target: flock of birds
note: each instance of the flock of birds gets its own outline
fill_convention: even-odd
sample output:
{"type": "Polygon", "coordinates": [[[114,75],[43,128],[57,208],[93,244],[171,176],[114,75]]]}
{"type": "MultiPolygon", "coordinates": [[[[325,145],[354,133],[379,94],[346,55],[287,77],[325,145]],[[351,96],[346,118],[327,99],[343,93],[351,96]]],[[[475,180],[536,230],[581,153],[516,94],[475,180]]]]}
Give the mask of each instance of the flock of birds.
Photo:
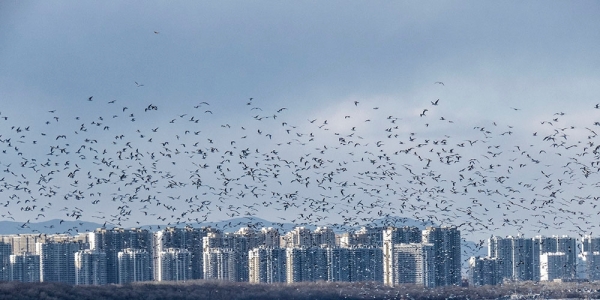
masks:
{"type": "MultiPolygon", "coordinates": [[[[68,111],[52,110],[45,113],[46,119],[30,124],[21,124],[17,117],[0,113],[0,220],[24,221],[22,227],[27,227],[29,223],[52,219],[97,221],[112,226],[159,223],[173,226],[240,217],[268,219],[276,224],[325,225],[342,230],[362,225],[381,224],[400,226],[409,219],[458,226],[461,231],[490,235],[499,232],[539,232],[547,234],[563,228],[578,235],[595,234],[598,198],[593,192],[599,184],[600,148],[595,130],[598,122],[583,127],[565,124],[562,112],[539,122],[540,130],[534,132],[493,121],[488,124],[459,124],[440,115],[444,100],[430,99],[413,116],[395,116],[392,109],[368,106],[362,101],[350,101],[344,108],[348,114],[332,119],[298,117],[289,107],[262,108],[256,99],[240,100],[239,109],[234,107],[225,112],[207,101],[195,102],[184,114],[164,115],[163,108],[153,104],[136,105],[90,96],[80,102],[81,107],[68,111]],[[86,110],[91,111],[87,117],[75,115],[70,111],[86,110]]],[[[519,113],[517,108],[506,108],[511,113],[519,113]]],[[[442,82],[434,82],[441,88],[446,88],[442,82]]],[[[136,88],[145,86],[135,81],[136,88]]]]}

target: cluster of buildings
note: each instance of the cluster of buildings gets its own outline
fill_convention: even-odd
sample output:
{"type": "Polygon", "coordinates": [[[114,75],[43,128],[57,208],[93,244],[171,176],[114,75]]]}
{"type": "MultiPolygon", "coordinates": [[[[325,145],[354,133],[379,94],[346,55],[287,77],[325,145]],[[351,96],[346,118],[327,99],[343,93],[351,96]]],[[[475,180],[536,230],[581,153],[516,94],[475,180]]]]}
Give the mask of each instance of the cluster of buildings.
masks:
{"type": "Polygon", "coordinates": [[[417,284],[429,287],[461,284],[461,241],[459,229],[452,227],[430,227],[424,230],[414,227],[395,227],[363,228],[354,232],[336,234],[331,228],[320,227],[313,231],[300,226],[283,235],[273,228],[253,229],[248,226],[230,234],[211,227],[199,228],[181,228],[167,228],[154,233],[144,229],[102,228],[75,236],[63,235],[38,235],[28,234],[0,236],[0,281],[43,282],[59,282],[88,285],[121,284],[142,281],[182,281],[200,279],[261,283],[320,281],[377,281],[391,286],[407,283],[417,284]]]}
{"type": "Polygon", "coordinates": [[[498,237],[493,237],[488,240],[488,257],[470,257],[469,262],[469,283],[473,285],[493,285],[500,284],[505,281],[567,281],[586,280],[593,281],[600,280],[600,238],[586,236],[580,241],[574,238],[566,236],[554,236],[550,237],[538,236],[531,238],[526,238],[522,236],[509,236],[504,238],[498,237]]]}

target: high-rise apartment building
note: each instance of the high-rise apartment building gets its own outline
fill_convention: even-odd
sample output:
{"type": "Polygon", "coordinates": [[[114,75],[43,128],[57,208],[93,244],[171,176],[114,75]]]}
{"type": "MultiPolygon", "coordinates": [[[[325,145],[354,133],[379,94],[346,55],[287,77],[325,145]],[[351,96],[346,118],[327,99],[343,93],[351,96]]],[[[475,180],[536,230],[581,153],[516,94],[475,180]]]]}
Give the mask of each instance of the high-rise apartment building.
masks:
{"type": "Polygon", "coordinates": [[[0,281],[8,281],[10,276],[10,256],[12,253],[11,245],[7,243],[0,242],[0,281]]]}
{"type": "Polygon", "coordinates": [[[291,231],[286,234],[283,238],[285,242],[285,248],[298,248],[303,247],[307,248],[313,246],[312,236],[312,232],[308,229],[304,227],[296,227],[291,231]]]}
{"type": "Polygon", "coordinates": [[[388,254],[384,254],[384,265],[388,268],[384,275],[384,283],[389,286],[408,283],[421,285],[427,287],[436,287],[435,260],[435,248],[433,244],[415,243],[410,244],[392,244],[391,248],[388,254]]]}
{"type": "Polygon", "coordinates": [[[168,248],[158,254],[158,259],[159,263],[155,268],[158,272],[158,277],[154,277],[156,281],[180,281],[184,282],[192,279],[192,253],[186,249],[174,248],[168,248]]]}
{"type": "Polygon", "coordinates": [[[289,248],[286,248],[286,279],[288,283],[314,281],[315,275],[315,268],[316,263],[315,260],[314,249],[310,247],[299,247],[289,248]]]}
{"type": "Polygon", "coordinates": [[[434,251],[435,271],[435,286],[458,285],[461,283],[461,240],[460,231],[455,227],[429,227],[422,231],[422,243],[433,244],[434,251]]]}
{"type": "Polygon", "coordinates": [[[9,235],[0,235],[0,242],[6,243],[11,245],[13,254],[28,253],[35,253],[36,249],[36,243],[45,241],[47,236],[38,234],[20,234],[18,235],[14,234],[9,235]]]}
{"type": "Polygon", "coordinates": [[[286,282],[286,250],[283,248],[276,248],[264,246],[260,246],[249,251],[249,281],[252,283],[267,283],[286,282]]]}
{"type": "Polygon", "coordinates": [[[219,248],[205,248],[203,253],[204,257],[204,275],[205,279],[219,280],[232,281],[236,281],[238,272],[237,269],[238,267],[236,259],[236,254],[233,249],[219,248]]]}
{"type": "Polygon", "coordinates": [[[331,247],[327,247],[322,245],[320,250],[325,252],[325,271],[327,275],[325,279],[330,282],[349,282],[351,278],[350,275],[350,248],[331,247]]]}
{"type": "MultiPolygon", "coordinates": [[[[107,283],[118,283],[122,281],[119,278],[119,270],[118,253],[126,249],[144,249],[148,255],[153,255],[153,234],[149,231],[144,229],[136,228],[127,229],[117,228],[108,229],[104,228],[99,228],[89,234],[90,249],[100,251],[106,253],[107,271],[107,283]]],[[[152,270],[152,265],[149,266],[150,270],[152,270]]]]}
{"type": "Polygon", "coordinates": [[[510,280],[519,281],[532,280],[536,281],[539,280],[539,252],[541,247],[550,247],[551,242],[548,242],[537,239],[525,238],[521,236],[509,236],[505,238],[497,237],[490,238],[488,251],[490,258],[498,258],[500,278],[510,280]]]}
{"type": "MultiPolygon", "coordinates": [[[[582,258],[585,262],[585,270],[583,270],[585,273],[585,278],[591,281],[596,281],[600,280],[600,252],[597,251],[593,252],[582,252],[582,258]]],[[[592,247],[587,249],[593,249],[592,247]]]]}
{"type": "Polygon", "coordinates": [[[37,250],[36,253],[40,255],[40,281],[45,282],[59,282],[71,284],[75,284],[75,263],[74,254],[83,248],[81,244],[72,242],[58,242],[48,241],[44,243],[37,243],[36,246],[37,250]]]}
{"type": "Polygon", "coordinates": [[[556,236],[557,249],[556,252],[563,252],[566,256],[565,274],[563,275],[563,279],[575,279],[577,275],[577,269],[576,271],[577,261],[578,250],[577,245],[577,239],[572,237],[564,236],[556,236]]]}
{"type": "Polygon", "coordinates": [[[468,276],[469,284],[474,286],[491,285],[496,285],[501,283],[502,281],[499,270],[501,260],[499,258],[481,257],[471,257],[469,260],[469,265],[468,276]]]}
{"type": "Polygon", "coordinates": [[[350,282],[373,281],[378,282],[383,282],[383,252],[381,247],[354,247],[352,248],[348,248],[348,255],[349,265],[348,270],[350,282]]]}
{"type": "Polygon", "coordinates": [[[552,281],[555,279],[566,279],[570,278],[571,274],[570,266],[568,264],[569,259],[567,254],[562,252],[550,252],[540,255],[540,281],[552,281]]]}
{"type": "Polygon", "coordinates": [[[117,268],[118,272],[119,284],[124,284],[132,282],[152,281],[152,261],[150,253],[144,249],[125,248],[117,253],[117,262],[118,266],[117,268]]]}
{"type": "MultiPolygon", "coordinates": [[[[386,228],[382,227],[361,227],[360,229],[354,232],[349,232],[341,234],[339,243],[340,247],[383,247],[383,235],[386,228]]],[[[421,234],[419,230],[419,241],[421,234]]]]}
{"type": "MultiPolygon", "coordinates": [[[[534,267],[538,268],[534,272],[541,274],[540,272],[541,262],[538,257],[546,253],[550,253],[561,252],[565,254],[567,259],[565,269],[566,267],[566,273],[562,275],[564,279],[575,279],[577,275],[576,265],[577,267],[577,255],[581,252],[577,248],[577,239],[566,236],[553,236],[551,237],[537,236],[533,238],[535,248],[539,243],[539,251],[536,251],[535,255],[538,260],[534,262],[534,267]]],[[[540,280],[540,278],[535,278],[532,280],[540,280]]],[[[585,237],[584,242],[585,244],[585,237]]]]}
{"type": "Polygon", "coordinates": [[[323,246],[330,247],[335,247],[336,245],[335,233],[334,232],[331,228],[325,227],[317,227],[312,234],[312,246],[317,247],[323,246]]]}
{"type": "Polygon", "coordinates": [[[243,232],[227,233],[223,235],[222,248],[231,249],[233,254],[234,263],[236,267],[233,274],[233,281],[240,282],[245,282],[249,281],[248,258],[248,251],[254,246],[258,244],[258,242],[253,231],[249,232],[245,230],[243,232]]]}
{"type": "Polygon", "coordinates": [[[512,242],[513,280],[518,281],[536,280],[538,275],[536,265],[537,267],[538,256],[534,246],[533,240],[529,238],[519,237],[512,237],[512,242]]]}
{"type": "Polygon", "coordinates": [[[29,282],[40,282],[40,256],[32,253],[23,253],[16,255],[10,255],[10,281],[29,282]]]}
{"type": "Polygon", "coordinates": [[[497,270],[500,283],[506,278],[511,280],[513,276],[513,270],[512,239],[507,238],[503,238],[496,236],[492,236],[488,241],[488,257],[497,259],[498,263],[497,270]]]}
{"type": "Polygon", "coordinates": [[[402,227],[388,227],[384,232],[390,236],[392,243],[396,244],[405,243],[403,244],[414,243],[421,243],[423,240],[422,231],[418,227],[408,226],[402,227]]]}
{"type": "Polygon", "coordinates": [[[261,228],[261,233],[264,238],[263,246],[269,248],[279,248],[280,246],[280,234],[278,230],[275,228],[270,227],[266,228],[261,228]]]}
{"type": "Polygon", "coordinates": [[[85,249],[87,250],[81,250],[74,253],[75,275],[75,284],[80,285],[103,285],[107,284],[107,274],[106,270],[107,266],[106,261],[106,253],[94,250],[85,249]]]}
{"type": "Polygon", "coordinates": [[[588,252],[592,253],[595,252],[600,252],[600,237],[594,237],[590,235],[585,235],[582,239],[581,243],[582,247],[581,252],[588,252]]]}
{"type": "MultiPolygon", "coordinates": [[[[185,249],[190,252],[191,258],[192,259],[191,266],[192,274],[190,279],[203,279],[203,238],[207,236],[209,232],[217,231],[215,229],[208,227],[196,228],[188,227],[182,228],[169,227],[159,231],[154,234],[154,242],[155,244],[153,248],[154,254],[154,268],[157,269],[159,267],[158,254],[169,248],[176,248],[185,249]]],[[[155,279],[160,276],[155,269],[155,279]]]]}

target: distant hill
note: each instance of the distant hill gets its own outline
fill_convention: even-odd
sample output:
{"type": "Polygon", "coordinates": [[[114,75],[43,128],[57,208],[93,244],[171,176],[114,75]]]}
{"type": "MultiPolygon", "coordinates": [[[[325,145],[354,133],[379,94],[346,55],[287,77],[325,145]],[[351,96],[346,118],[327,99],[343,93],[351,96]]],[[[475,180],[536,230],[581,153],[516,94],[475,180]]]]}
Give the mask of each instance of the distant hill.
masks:
{"type": "Polygon", "coordinates": [[[64,233],[74,235],[80,232],[92,231],[97,228],[102,227],[102,224],[83,221],[65,221],[57,219],[35,223],[29,223],[6,221],[0,221],[0,234],[4,235],[9,234],[27,234],[31,233],[42,234],[51,234],[64,233]]]}

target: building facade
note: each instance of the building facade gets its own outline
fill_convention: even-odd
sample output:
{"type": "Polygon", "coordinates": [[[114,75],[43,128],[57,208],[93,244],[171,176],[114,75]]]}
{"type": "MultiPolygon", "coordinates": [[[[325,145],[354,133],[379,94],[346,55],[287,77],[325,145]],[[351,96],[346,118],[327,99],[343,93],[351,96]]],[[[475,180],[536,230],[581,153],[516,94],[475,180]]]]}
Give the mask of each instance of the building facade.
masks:
{"type": "Polygon", "coordinates": [[[500,275],[500,267],[502,266],[501,262],[499,258],[481,257],[470,257],[469,262],[468,279],[470,285],[478,286],[487,285],[496,285],[502,283],[502,278],[500,275]]]}
{"type": "Polygon", "coordinates": [[[400,284],[414,284],[421,285],[425,287],[436,287],[435,260],[435,249],[434,244],[414,243],[408,244],[393,244],[391,254],[383,258],[388,261],[384,263],[389,266],[390,270],[384,274],[384,283],[389,286],[396,286],[400,284]]]}
{"type": "Polygon", "coordinates": [[[286,282],[286,250],[283,248],[273,248],[264,246],[260,246],[249,251],[249,282],[254,283],[269,283],[286,282]]]}
{"type": "MultiPolygon", "coordinates": [[[[119,277],[119,262],[118,253],[126,249],[138,249],[146,251],[149,255],[153,256],[153,234],[149,231],[144,229],[136,228],[127,229],[119,228],[105,229],[107,228],[99,228],[89,234],[90,249],[106,253],[107,275],[107,281],[109,284],[122,282],[119,277]]],[[[149,269],[152,270],[152,264],[149,269]]]]}
{"type": "Polygon", "coordinates": [[[40,256],[32,253],[22,253],[18,255],[10,255],[10,281],[29,282],[40,282],[40,271],[41,267],[40,262],[40,256]]]}
{"type": "Polygon", "coordinates": [[[186,249],[176,248],[168,248],[158,254],[158,260],[159,262],[155,270],[158,270],[158,277],[154,277],[156,281],[179,281],[184,282],[192,279],[193,270],[192,257],[192,253],[186,249]]]}
{"type": "Polygon", "coordinates": [[[153,270],[152,272],[151,254],[144,249],[127,248],[118,252],[117,255],[118,272],[119,284],[124,284],[134,282],[140,282],[153,280],[152,279],[153,270]]]}
{"type": "Polygon", "coordinates": [[[434,249],[435,273],[435,286],[457,285],[461,285],[461,240],[460,231],[455,227],[429,227],[422,231],[422,243],[432,244],[434,249]]]}
{"type": "Polygon", "coordinates": [[[107,284],[106,259],[106,253],[98,251],[86,249],[74,253],[75,275],[75,284],[80,285],[103,285],[107,284]]]}

